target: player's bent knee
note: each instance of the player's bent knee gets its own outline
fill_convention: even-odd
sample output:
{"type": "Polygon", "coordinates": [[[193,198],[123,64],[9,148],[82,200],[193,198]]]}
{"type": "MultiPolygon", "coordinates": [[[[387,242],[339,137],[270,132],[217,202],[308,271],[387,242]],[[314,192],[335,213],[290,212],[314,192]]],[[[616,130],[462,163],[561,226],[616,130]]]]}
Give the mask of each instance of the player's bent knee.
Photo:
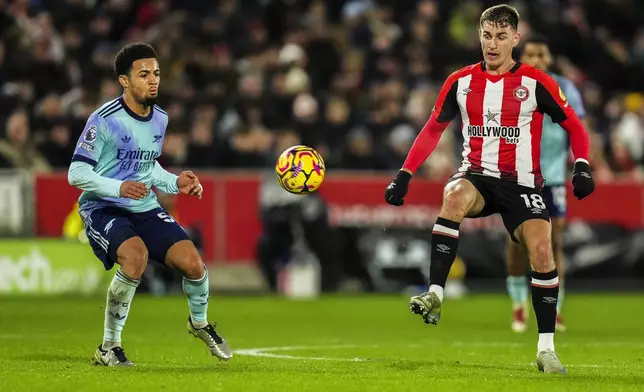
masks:
{"type": "Polygon", "coordinates": [[[119,247],[117,255],[118,255],[118,264],[121,265],[121,269],[125,274],[134,279],[140,279],[145,271],[149,257],[148,250],[142,240],[133,238],[126,241],[119,247]]]}
{"type": "Polygon", "coordinates": [[[182,267],[182,273],[186,278],[196,280],[202,278],[204,275],[204,266],[201,258],[198,254],[187,256],[184,263],[182,267]]]}
{"type": "Polygon", "coordinates": [[[199,279],[204,276],[205,270],[202,259],[198,251],[191,240],[183,240],[178,242],[177,242],[168,249],[165,262],[168,267],[176,269],[185,277],[189,279],[199,279]]]}
{"type": "Polygon", "coordinates": [[[440,216],[455,221],[461,221],[468,213],[475,201],[476,197],[476,188],[469,182],[465,180],[458,180],[446,186],[440,216]]]}
{"type": "Polygon", "coordinates": [[[530,259],[533,269],[537,272],[543,273],[552,271],[555,267],[551,247],[551,243],[547,239],[537,241],[532,247],[530,254],[530,259]]]}

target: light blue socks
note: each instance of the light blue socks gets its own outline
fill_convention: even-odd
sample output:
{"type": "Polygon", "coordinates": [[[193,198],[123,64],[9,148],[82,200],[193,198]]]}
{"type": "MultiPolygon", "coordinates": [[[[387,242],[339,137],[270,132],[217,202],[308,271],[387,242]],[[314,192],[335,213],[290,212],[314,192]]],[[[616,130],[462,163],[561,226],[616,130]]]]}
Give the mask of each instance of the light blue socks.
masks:
{"type": "Polygon", "coordinates": [[[195,280],[183,278],[182,283],[183,290],[187,298],[189,307],[191,320],[194,327],[197,328],[203,328],[208,324],[207,317],[207,313],[209,294],[209,281],[207,268],[204,268],[204,275],[202,278],[195,280]]]}
{"type": "Polygon", "coordinates": [[[507,290],[510,297],[512,301],[514,308],[522,306],[527,302],[529,290],[527,276],[508,276],[506,280],[507,290]]]}

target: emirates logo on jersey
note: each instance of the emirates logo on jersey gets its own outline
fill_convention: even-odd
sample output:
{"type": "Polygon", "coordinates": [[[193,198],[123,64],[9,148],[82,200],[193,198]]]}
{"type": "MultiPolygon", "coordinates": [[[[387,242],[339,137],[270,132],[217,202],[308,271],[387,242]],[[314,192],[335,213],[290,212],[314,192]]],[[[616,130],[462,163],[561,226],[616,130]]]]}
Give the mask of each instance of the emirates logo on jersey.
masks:
{"type": "Polygon", "coordinates": [[[518,86],[514,89],[513,94],[514,98],[519,101],[522,102],[528,99],[529,97],[529,91],[527,87],[523,86],[518,86]]]}

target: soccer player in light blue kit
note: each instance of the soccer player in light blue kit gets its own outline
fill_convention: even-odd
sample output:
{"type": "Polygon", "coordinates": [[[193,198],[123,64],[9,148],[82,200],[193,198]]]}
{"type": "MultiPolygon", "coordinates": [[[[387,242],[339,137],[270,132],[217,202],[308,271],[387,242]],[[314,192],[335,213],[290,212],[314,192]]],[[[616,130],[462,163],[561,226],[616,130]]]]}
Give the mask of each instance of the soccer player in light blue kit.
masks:
{"type": "Polygon", "coordinates": [[[183,289],[188,301],[189,313],[187,326],[190,333],[204,342],[212,354],[223,360],[232,358],[232,350],[207,319],[209,291],[208,273],[196,248],[185,231],[160,205],[150,188],[154,186],[167,193],[193,195],[201,198],[203,189],[197,177],[189,170],[177,176],[163,169],[156,160],[160,155],[168,119],[167,114],[155,104],[160,81],[160,71],[155,51],[149,44],[135,43],[121,49],[115,59],[114,70],[124,92],[122,96],[105,104],[90,116],[76,147],[68,173],[69,184],[84,190],[79,200],[79,212],[85,224],[87,236],[94,252],[108,271],[116,264],[120,266],[108,289],[105,313],[103,341],[94,354],[94,363],[106,366],[133,366],[121,347],[121,336],[137,286],[146,268],[149,258],[179,271],[183,276],[183,289]]]}
{"type": "MultiPolygon", "coordinates": [[[[550,116],[544,115],[541,145],[541,168],[545,181],[543,192],[544,197],[551,220],[553,253],[559,276],[560,282],[557,309],[556,330],[562,332],[565,328],[561,314],[565,289],[563,285],[564,269],[563,234],[565,228],[566,202],[567,193],[565,184],[567,163],[569,146],[567,134],[558,124],[552,122],[550,116]]],[[[506,249],[507,279],[507,289],[513,304],[513,310],[512,329],[516,332],[522,332],[526,330],[528,292],[529,288],[526,274],[526,270],[529,263],[524,251],[517,243],[508,240],[506,249]]],[[[560,86],[560,91],[583,122],[585,112],[580,93],[571,81],[564,77],[549,71],[552,62],[552,58],[547,41],[543,37],[534,36],[524,41],[521,61],[549,73],[560,86]]]]}

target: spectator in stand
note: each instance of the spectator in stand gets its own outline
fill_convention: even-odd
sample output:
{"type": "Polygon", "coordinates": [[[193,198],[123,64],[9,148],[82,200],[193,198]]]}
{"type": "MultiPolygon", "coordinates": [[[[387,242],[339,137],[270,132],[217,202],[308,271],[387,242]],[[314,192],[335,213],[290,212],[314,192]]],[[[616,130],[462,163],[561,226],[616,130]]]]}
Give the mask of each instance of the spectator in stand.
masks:
{"type": "Polygon", "coordinates": [[[45,172],[50,170],[50,166],[42,155],[38,151],[35,146],[30,137],[29,122],[27,114],[24,110],[15,110],[9,117],[5,129],[5,138],[0,139],[0,160],[11,168],[19,169],[23,169],[35,172],[45,172]]]}
{"type": "MultiPolygon", "coordinates": [[[[67,158],[60,157],[77,138],[87,117],[101,103],[121,94],[111,74],[114,51],[128,41],[143,40],[155,45],[162,65],[164,89],[158,103],[170,114],[170,131],[164,141],[171,156],[162,158],[179,165],[193,160],[200,167],[256,167],[264,165],[277,131],[295,128],[304,142],[320,149],[330,165],[344,169],[387,170],[395,156],[382,157],[391,147],[394,128],[407,123],[416,135],[429,116],[436,97],[437,84],[455,69],[481,59],[474,41],[466,39],[469,30],[477,27],[479,11],[490,3],[482,0],[447,1],[427,0],[313,0],[289,1],[225,0],[214,2],[191,0],[122,0],[118,1],[50,0],[46,1],[5,1],[9,5],[0,10],[0,129],[18,106],[24,108],[31,131],[28,144],[38,148],[54,168],[64,164],[67,158]]],[[[593,134],[594,154],[605,154],[609,166],[595,167],[598,182],[619,175],[635,176],[643,167],[640,136],[642,113],[631,94],[644,92],[644,31],[637,16],[644,12],[644,2],[629,1],[593,2],[562,2],[550,0],[519,1],[522,18],[520,29],[525,36],[538,33],[550,39],[558,71],[575,82],[583,93],[593,134]]],[[[454,146],[460,145],[460,130],[455,129],[441,147],[440,158],[432,158],[420,173],[437,179],[454,170],[461,160],[454,146]]],[[[407,141],[411,133],[396,133],[396,141],[407,141]]]]}

